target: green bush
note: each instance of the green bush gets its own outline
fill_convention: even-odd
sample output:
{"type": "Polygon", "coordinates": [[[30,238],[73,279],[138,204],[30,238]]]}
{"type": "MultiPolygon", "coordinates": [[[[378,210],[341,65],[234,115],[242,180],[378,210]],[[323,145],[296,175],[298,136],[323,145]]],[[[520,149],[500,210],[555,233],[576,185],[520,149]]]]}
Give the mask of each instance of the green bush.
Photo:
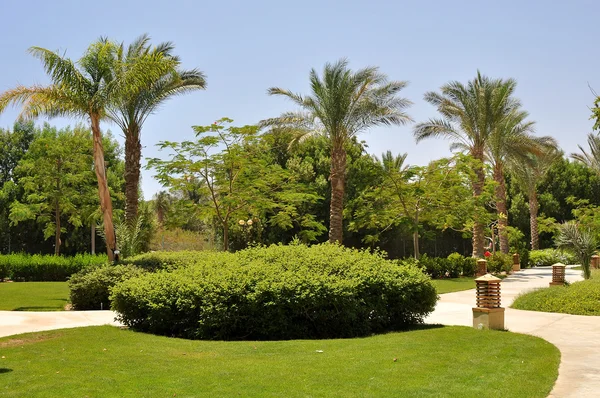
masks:
{"type": "Polygon", "coordinates": [[[490,256],[487,260],[487,271],[490,273],[499,273],[503,272],[510,273],[512,270],[513,262],[512,255],[501,253],[503,252],[496,252],[490,256]]]}
{"type": "Polygon", "coordinates": [[[140,276],[147,271],[131,265],[103,265],[105,266],[93,267],[85,269],[71,277],[69,281],[70,295],[71,304],[75,310],[89,310],[110,309],[110,304],[109,295],[113,286],[122,281],[130,278],[140,276]]]}
{"type": "Polygon", "coordinates": [[[184,266],[190,266],[197,263],[204,264],[214,262],[227,261],[233,254],[224,252],[206,251],[190,251],[168,252],[162,252],[158,251],[138,255],[124,260],[122,264],[130,264],[151,271],[164,270],[162,269],[172,270],[184,266]]]}
{"type": "Polygon", "coordinates": [[[452,253],[447,258],[433,257],[429,257],[425,254],[422,255],[418,262],[425,272],[435,279],[447,277],[456,278],[461,276],[474,276],[476,269],[476,259],[469,257],[465,257],[458,253],[452,253]]]}
{"type": "Polygon", "coordinates": [[[554,249],[545,249],[541,250],[533,250],[529,252],[529,267],[546,266],[550,266],[556,263],[562,263],[567,265],[577,263],[574,255],[570,253],[560,250],[554,249]]]}
{"type": "Polygon", "coordinates": [[[106,255],[99,255],[79,254],[73,257],[66,257],[50,255],[6,254],[8,255],[0,255],[0,277],[3,272],[11,279],[17,281],[66,281],[73,274],[87,267],[103,264],[108,262],[106,255]]]}
{"type": "Polygon", "coordinates": [[[400,328],[419,322],[434,309],[437,298],[435,289],[429,278],[415,265],[402,265],[385,259],[381,254],[355,250],[335,245],[323,244],[310,247],[297,245],[247,249],[234,254],[222,253],[199,253],[187,266],[150,273],[124,281],[113,288],[111,297],[113,309],[119,313],[119,320],[134,329],[157,334],[197,339],[278,339],[355,337],[400,328]]]}

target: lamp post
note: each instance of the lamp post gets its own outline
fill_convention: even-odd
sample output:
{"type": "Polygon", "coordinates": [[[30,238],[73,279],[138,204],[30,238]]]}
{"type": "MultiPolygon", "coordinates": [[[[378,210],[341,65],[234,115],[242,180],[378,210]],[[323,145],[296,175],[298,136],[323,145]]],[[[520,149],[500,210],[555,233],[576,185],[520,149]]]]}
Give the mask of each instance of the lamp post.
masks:
{"type": "Polygon", "coordinates": [[[248,235],[248,230],[252,227],[253,223],[253,220],[251,219],[246,220],[240,219],[238,223],[242,229],[243,233],[243,235],[246,246],[248,246],[249,242],[248,235]]]}

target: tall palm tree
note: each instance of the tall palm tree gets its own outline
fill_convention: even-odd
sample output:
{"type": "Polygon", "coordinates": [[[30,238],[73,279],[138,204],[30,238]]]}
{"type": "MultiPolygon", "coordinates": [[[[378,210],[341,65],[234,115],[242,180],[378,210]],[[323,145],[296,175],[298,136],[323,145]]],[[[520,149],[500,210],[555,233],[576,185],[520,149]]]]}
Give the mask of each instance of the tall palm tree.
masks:
{"type": "MultiPolygon", "coordinates": [[[[455,81],[446,84],[441,87],[440,92],[429,92],[425,94],[425,100],[435,106],[442,117],[441,119],[431,119],[415,126],[414,133],[417,142],[431,137],[442,137],[450,139],[453,143],[450,148],[466,150],[475,159],[479,161],[479,165],[474,170],[476,175],[472,183],[473,196],[476,200],[482,195],[485,182],[484,163],[486,149],[494,131],[506,117],[520,107],[519,101],[512,97],[517,83],[512,79],[491,79],[478,72],[476,78],[465,85],[459,82],[455,81]]],[[[484,241],[483,224],[479,217],[476,213],[473,228],[473,257],[483,257],[484,251],[484,241]]]]}
{"type": "Polygon", "coordinates": [[[141,129],[147,117],[156,111],[169,98],[196,90],[206,89],[206,82],[204,74],[197,69],[185,70],[178,69],[180,61],[178,57],[172,54],[175,46],[169,42],[160,43],[156,46],[150,46],[150,39],[148,35],[142,35],[126,48],[122,42],[118,49],[114,72],[117,77],[128,73],[128,69],[137,69],[139,62],[146,63],[146,58],[162,54],[162,64],[156,66],[158,73],[154,73],[154,79],[146,84],[138,86],[137,90],[126,91],[108,110],[108,116],[122,129],[125,139],[125,192],[126,206],[125,217],[127,223],[134,223],[137,217],[141,160],[141,129]]]}
{"type": "Polygon", "coordinates": [[[33,118],[43,115],[50,117],[62,116],[86,118],[90,121],[93,139],[93,157],[104,227],[108,257],[112,261],[117,246],[114,228],[112,203],[107,181],[100,121],[107,118],[107,111],[112,99],[120,96],[127,92],[147,83],[152,77],[151,72],[156,73],[155,65],[161,61],[149,59],[116,79],[113,70],[116,58],[116,45],[106,39],[101,39],[90,46],[76,65],[73,61],[55,52],[39,47],[33,47],[28,50],[32,55],[40,59],[46,72],[51,77],[51,84],[47,86],[36,85],[29,87],[20,85],[15,88],[0,94],[0,113],[10,104],[23,106],[21,116],[25,118],[33,118]]]}
{"type": "Polygon", "coordinates": [[[562,153],[557,148],[547,147],[540,154],[529,153],[527,161],[517,162],[513,162],[508,166],[517,183],[526,194],[528,198],[530,218],[531,250],[539,250],[539,237],[538,224],[537,220],[539,207],[537,193],[537,185],[544,177],[555,161],[562,157],[562,153]]]}
{"type": "Polygon", "coordinates": [[[368,67],[355,72],[349,69],[347,60],[343,59],[333,64],[326,63],[321,77],[314,68],[309,75],[312,93],[306,96],[276,87],[267,90],[270,95],[284,96],[300,107],[299,111],[285,113],[278,118],[262,121],[261,125],[271,125],[296,129],[305,133],[325,134],[331,144],[331,166],[330,171],[331,195],[329,241],[342,243],[343,235],[343,211],[345,187],[346,159],[345,144],[358,134],[373,126],[382,125],[402,125],[412,120],[404,111],[412,102],[397,95],[408,83],[403,81],[391,81],[375,67],[368,67]]]}
{"type": "Polygon", "coordinates": [[[571,154],[572,158],[584,164],[596,173],[600,175],[600,136],[596,134],[590,133],[587,138],[589,149],[588,153],[582,146],[578,145],[579,150],[580,149],[581,153],[575,153],[571,154]]]}
{"type": "Polygon", "coordinates": [[[495,190],[500,246],[501,253],[509,253],[509,246],[507,229],[508,223],[508,216],[505,174],[506,166],[511,164],[527,164],[531,159],[531,155],[541,154],[545,151],[556,149],[557,143],[551,136],[537,137],[533,135],[535,122],[527,121],[528,113],[521,110],[516,110],[506,116],[493,131],[486,147],[486,156],[492,167],[494,180],[496,184],[495,190]]]}

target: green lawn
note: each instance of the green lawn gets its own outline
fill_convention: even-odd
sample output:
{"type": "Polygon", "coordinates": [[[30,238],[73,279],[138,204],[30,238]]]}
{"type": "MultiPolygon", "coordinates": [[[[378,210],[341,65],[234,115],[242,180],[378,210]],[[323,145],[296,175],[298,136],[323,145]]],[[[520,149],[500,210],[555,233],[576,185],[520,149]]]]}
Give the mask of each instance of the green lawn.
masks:
{"type": "Polygon", "coordinates": [[[0,310],[33,311],[58,311],[63,309],[69,298],[69,290],[67,282],[4,282],[0,284],[0,310]]]}
{"type": "Polygon", "coordinates": [[[426,327],[416,330],[355,339],[252,342],[194,341],[163,337],[103,326],[20,335],[0,339],[0,396],[5,397],[257,397],[519,397],[547,397],[556,378],[560,356],[558,349],[549,343],[536,337],[497,331],[482,331],[464,327],[426,327]]]}
{"type": "Polygon", "coordinates": [[[474,278],[461,277],[461,278],[436,279],[432,280],[432,281],[439,295],[440,294],[447,293],[465,290],[474,289],[475,285],[474,278]]]}
{"type": "Polygon", "coordinates": [[[516,298],[511,307],[516,309],[549,312],[572,314],[577,315],[600,315],[600,270],[592,270],[592,278],[588,280],[573,283],[569,286],[558,286],[538,289],[521,295],[516,298]]]}

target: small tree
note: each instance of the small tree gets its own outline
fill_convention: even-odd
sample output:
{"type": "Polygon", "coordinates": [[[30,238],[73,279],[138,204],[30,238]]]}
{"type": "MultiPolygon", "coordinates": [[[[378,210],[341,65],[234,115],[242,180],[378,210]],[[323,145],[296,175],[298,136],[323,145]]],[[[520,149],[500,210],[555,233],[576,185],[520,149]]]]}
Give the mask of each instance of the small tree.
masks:
{"type": "Polygon", "coordinates": [[[555,241],[557,247],[559,248],[572,250],[581,264],[583,271],[584,279],[591,279],[591,270],[590,268],[591,258],[595,253],[598,246],[598,242],[596,238],[589,228],[583,228],[575,222],[566,222],[560,226],[558,234],[555,241]]]}

